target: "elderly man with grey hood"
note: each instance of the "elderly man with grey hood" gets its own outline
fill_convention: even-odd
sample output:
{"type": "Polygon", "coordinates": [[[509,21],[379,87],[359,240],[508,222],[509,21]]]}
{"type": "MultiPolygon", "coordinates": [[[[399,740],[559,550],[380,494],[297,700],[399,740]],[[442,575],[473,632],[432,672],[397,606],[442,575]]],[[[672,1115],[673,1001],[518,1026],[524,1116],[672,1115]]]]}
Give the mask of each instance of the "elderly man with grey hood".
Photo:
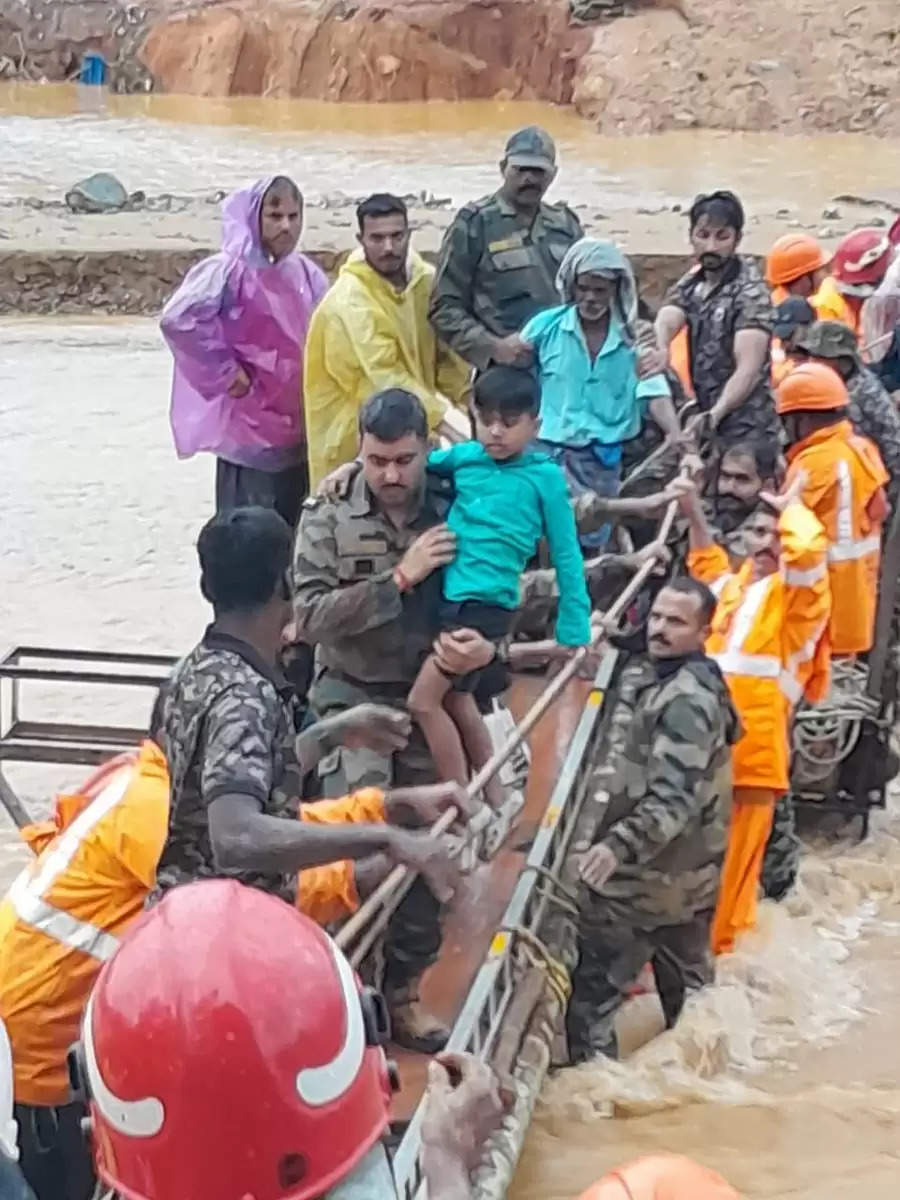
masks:
{"type": "MultiPolygon", "coordinates": [[[[571,246],[561,263],[555,284],[564,303],[536,314],[522,329],[520,337],[532,347],[541,390],[541,448],[563,467],[573,496],[589,491],[605,497],[615,496],[621,482],[622,443],[638,435],[647,409],[666,437],[676,440],[680,431],[666,376],[660,373],[640,381],[636,368],[640,349],[636,343],[637,291],[630,263],[613,243],[585,237],[571,246]]],[[[582,546],[593,551],[603,548],[609,536],[609,527],[582,536],[582,546]]]]}

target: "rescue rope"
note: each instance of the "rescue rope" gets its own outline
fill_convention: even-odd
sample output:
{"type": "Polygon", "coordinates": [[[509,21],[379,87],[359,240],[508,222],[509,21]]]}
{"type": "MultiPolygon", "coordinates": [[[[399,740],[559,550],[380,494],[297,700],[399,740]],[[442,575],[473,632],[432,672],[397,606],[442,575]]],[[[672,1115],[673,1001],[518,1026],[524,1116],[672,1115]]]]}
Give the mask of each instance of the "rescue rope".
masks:
{"type": "Polygon", "coordinates": [[[868,667],[854,660],[837,660],[832,663],[832,684],[828,696],[817,705],[800,709],[796,714],[792,738],[795,757],[802,763],[800,783],[822,781],[851,754],[858,741],[864,720],[875,721],[879,720],[880,702],[866,693],[868,667]]]}
{"type": "Polygon", "coordinates": [[[550,951],[545,942],[524,925],[503,926],[500,932],[507,932],[515,937],[517,948],[530,965],[539,968],[544,975],[546,984],[553,992],[563,1009],[567,1008],[571,987],[570,975],[561,961],[550,951]]]}
{"type": "Polygon", "coordinates": [[[549,902],[557,905],[564,910],[574,915],[578,914],[578,905],[576,896],[563,885],[555,873],[541,866],[534,865],[525,867],[519,876],[520,880],[525,874],[532,874],[545,883],[544,887],[539,888],[539,894],[545,897],[549,902]]]}

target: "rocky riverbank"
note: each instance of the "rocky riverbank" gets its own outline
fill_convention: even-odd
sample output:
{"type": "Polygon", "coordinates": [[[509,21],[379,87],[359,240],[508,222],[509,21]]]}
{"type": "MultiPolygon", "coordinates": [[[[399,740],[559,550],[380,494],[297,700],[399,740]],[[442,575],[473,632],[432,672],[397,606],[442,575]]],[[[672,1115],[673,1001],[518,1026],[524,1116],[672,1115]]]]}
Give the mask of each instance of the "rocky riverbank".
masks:
{"type": "Polygon", "coordinates": [[[110,85],[121,91],[155,90],[209,96],[302,97],[333,101],[389,101],[518,98],[573,105],[603,132],[631,134],[690,127],[787,132],[850,131],[900,135],[900,75],[895,64],[900,38],[900,7],[895,0],[873,0],[838,10],[827,0],[743,0],[597,0],[392,0],[154,0],[0,0],[0,77],[57,80],[75,77],[85,52],[100,51],[110,64],[110,85]],[[608,14],[611,19],[578,21],[573,13],[608,14]]]}
{"type": "MultiPolygon", "coordinates": [[[[63,202],[31,198],[0,204],[0,314],[154,314],[192,264],[219,247],[221,192],[211,192],[206,198],[167,196],[146,197],[139,210],[97,215],[71,213],[63,202]]],[[[680,205],[608,212],[587,204],[575,205],[587,233],[613,240],[631,256],[643,293],[650,303],[658,303],[667,288],[688,266],[686,218],[680,205]]],[[[848,197],[798,210],[780,208],[774,203],[750,214],[745,250],[761,256],[779,235],[790,229],[806,229],[830,246],[859,223],[888,224],[893,218],[892,205],[848,197]]],[[[354,208],[357,198],[330,192],[307,204],[302,245],[330,275],[355,244],[354,208]]],[[[408,196],[415,248],[432,260],[455,209],[449,200],[427,196],[408,196]]]]}

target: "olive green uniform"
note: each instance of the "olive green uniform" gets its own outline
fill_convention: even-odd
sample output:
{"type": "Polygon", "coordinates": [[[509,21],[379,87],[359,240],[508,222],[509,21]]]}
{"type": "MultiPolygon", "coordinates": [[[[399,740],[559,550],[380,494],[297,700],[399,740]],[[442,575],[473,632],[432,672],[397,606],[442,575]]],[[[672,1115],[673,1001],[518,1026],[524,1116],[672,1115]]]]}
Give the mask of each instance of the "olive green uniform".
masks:
{"type": "Polygon", "coordinates": [[[500,191],[462,207],[444,236],[434,282],[429,317],[440,339],[477,368],[484,370],[492,360],[492,338],[516,334],[533,315],[560,302],[555,283],[557,270],[568,248],[584,234],[576,214],[564,204],[541,204],[532,222],[527,223],[500,191]]]}

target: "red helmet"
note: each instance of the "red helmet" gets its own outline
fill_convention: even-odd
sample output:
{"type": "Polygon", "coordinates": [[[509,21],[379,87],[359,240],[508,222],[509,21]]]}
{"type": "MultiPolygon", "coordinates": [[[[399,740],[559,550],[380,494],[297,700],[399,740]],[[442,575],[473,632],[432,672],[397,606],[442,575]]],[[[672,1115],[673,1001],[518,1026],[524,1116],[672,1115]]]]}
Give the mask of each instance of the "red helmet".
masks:
{"type": "Polygon", "coordinates": [[[378,1044],[387,1029],[337,946],[318,925],[281,900],[229,880],[212,880],[176,888],[132,927],[115,956],[103,967],[84,1015],[81,1055],[90,1104],[97,1170],[104,1182],[127,1200],[309,1200],[319,1197],[352,1172],[378,1141],[388,1123],[391,1089],[385,1056],[378,1044]]]}
{"type": "Polygon", "coordinates": [[[835,251],[832,268],[833,275],[839,284],[839,290],[846,294],[865,297],[871,294],[883,278],[891,261],[893,249],[890,239],[881,229],[863,228],[856,230],[842,239],[835,251]]]}

